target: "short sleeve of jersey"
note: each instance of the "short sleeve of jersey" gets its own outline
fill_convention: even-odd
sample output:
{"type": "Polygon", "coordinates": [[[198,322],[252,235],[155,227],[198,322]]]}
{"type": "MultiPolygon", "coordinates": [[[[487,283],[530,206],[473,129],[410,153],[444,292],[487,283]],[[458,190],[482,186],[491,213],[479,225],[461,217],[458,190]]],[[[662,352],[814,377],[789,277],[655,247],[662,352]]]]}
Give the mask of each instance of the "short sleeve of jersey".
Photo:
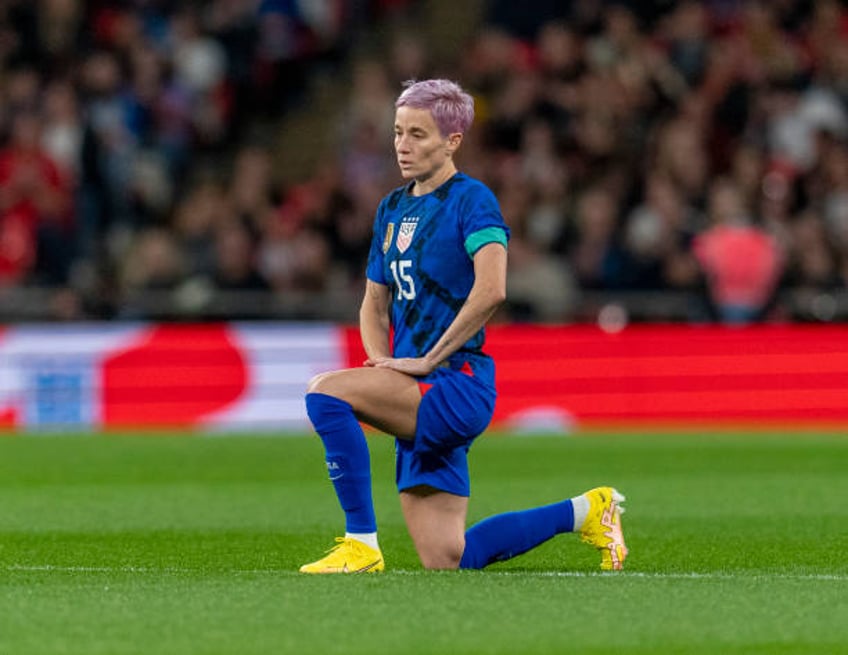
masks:
{"type": "Polygon", "coordinates": [[[489,243],[500,243],[506,247],[509,237],[509,230],[504,221],[497,199],[488,187],[478,181],[473,181],[460,207],[461,216],[462,238],[469,257],[473,257],[477,250],[489,243]]]}
{"type": "Polygon", "coordinates": [[[384,257],[384,240],[389,238],[386,232],[385,218],[386,214],[385,210],[386,199],[383,199],[378,208],[374,222],[372,239],[366,269],[366,277],[372,281],[381,284],[387,284],[384,275],[383,261],[384,257]]]}
{"type": "Polygon", "coordinates": [[[506,250],[508,239],[508,231],[499,227],[488,227],[471,234],[464,242],[465,249],[469,257],[473,258],[477,251],[485,245],[492,243],[500,243],[506,250]]]}

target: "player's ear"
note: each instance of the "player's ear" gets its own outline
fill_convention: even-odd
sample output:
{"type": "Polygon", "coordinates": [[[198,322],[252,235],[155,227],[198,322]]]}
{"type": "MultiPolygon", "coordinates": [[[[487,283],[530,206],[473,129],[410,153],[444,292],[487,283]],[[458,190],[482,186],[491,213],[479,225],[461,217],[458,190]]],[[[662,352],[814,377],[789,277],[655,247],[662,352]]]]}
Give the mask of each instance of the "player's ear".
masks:
{"type": "Polygon", "coordinates": [[[448,136],[447,141],[446,154],[451,155],[458,149],[461,143],[463,137],[462,133],[452,133],[448,136]]]}

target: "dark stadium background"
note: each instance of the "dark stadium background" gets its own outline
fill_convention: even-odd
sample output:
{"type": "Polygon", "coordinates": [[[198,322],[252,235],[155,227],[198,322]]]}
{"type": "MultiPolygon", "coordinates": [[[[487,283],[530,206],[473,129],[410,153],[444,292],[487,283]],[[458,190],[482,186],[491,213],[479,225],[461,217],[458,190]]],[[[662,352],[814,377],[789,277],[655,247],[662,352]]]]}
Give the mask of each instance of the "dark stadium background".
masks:
{"type": "Polygon", "coordinates": [[[840,421],[848,368],[843,365],[842,324],[848,314],[848,14],[840,1],[667,2],[367,0],[64,1],[34,3],[11,0],[0,7],[0,325],[0,424],[8,428],[56,426],[213,425],[224,416],[278,430],[303,413],[299,396],[310,374],[339,363],[357,364],[356,322],[373,214],[380,197],[401,182],[392,155],[393,101],[405,80],[439,75],[458,80],[475,95],[477,118],[460,151],[459,167],[495,189],[511,231],[508,301],[493,321],[490,343],[501,363],[499,421],[515,429],[569,429],[592,422],[840,421]],[[311,331],[312,347],[265,341],[258,334],[311,331]]]}

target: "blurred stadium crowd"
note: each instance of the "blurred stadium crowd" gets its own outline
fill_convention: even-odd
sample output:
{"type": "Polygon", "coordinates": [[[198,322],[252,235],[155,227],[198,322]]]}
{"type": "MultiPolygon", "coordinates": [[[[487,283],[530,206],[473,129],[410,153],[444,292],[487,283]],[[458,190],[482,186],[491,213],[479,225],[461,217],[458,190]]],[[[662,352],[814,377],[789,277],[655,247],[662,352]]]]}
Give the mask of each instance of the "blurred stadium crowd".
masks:
{"type": "Polygon", "coordinates": [[[393,101],[405,79],[438,76],[454,78],[476,95],[477,119],[459,155],[459,167],[495,189],[511,229],[509,301],[505,319],[559,321],[625,317],[739,323],[768,319],[838,320],[848,316],[844,293],[848,279],[848,11],[838,0],[634,1],[468,0],[475,20],[469,25],[443,25],[422,19],[437,0],[212,0],[208,2],[9,0],[0,6],[0,311],[2,320],[114,318],[285,318],[355,320],[374,211],[381,196],[400,183],[392,153],[393,101]],[[319,134],[300,134],[290,116],[317,113],[318,98],[324,98],[319,134]]]}

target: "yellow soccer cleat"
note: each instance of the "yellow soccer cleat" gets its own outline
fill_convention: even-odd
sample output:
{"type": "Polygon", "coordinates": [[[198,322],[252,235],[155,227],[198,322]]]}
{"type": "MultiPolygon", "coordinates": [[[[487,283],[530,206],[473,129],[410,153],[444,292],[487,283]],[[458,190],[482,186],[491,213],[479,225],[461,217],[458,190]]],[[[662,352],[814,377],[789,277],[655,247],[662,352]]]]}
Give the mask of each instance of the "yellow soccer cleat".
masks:
{"type": "Polygon", "coordinates": [[[601,570],[621,570],[624,561],[628,554],[628,550],[625,544],[621,521],[621,514],[626,510],[620,505],[626,498],[612,487],[599,487],[588,491],[584,495],[589,499],[590,507],[588,515],[580,529],[582,541],[591,545],[601,551],[601,570]]]}
{"type": "Polygon", "coordinates": [[[381,551],[373,548],[353,538],[336,537],[337,545],[330,549],[327,556],[317,561],[301,566],[299,570],[303,573],[318,574],[351,573],[370,573],[383,571],[385,566],[381,551]]]}

